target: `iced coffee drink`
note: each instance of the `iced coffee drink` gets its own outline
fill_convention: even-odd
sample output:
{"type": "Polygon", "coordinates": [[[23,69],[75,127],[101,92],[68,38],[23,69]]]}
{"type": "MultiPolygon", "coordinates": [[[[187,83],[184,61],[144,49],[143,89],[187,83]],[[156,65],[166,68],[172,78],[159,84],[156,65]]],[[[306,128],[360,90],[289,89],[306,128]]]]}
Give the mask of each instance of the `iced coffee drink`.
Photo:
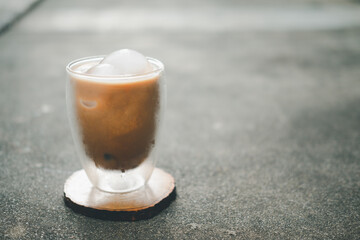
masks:
{"type": "MultiPolygon", "coordinates": [[[[69,65],[68,100],[70,120],[73,124],[73,133],[79,154],[89,178],[93,177],[95,185],[102,181],[97,175],[108,172],[115,173],[120,177],[125,177],[128,172],[128,178],[125,185],[131,181],[131,175],[137,171],[143,175],[146,170],[142,164],[146,165],[146,161],[153,161],[152,153],[155,145],[160,117],[161,99],[161,74],[163,70],[162,64],[154,59],[146,58],[139,53],[132,50],[125,49],[114,52],[105,57],[97,57],[84,59],[69,65]]],[[[116,188],[116,184],[103,183],[109,185],[112,189],[116,188]]],[[[120,178],[118,188],[124,188],[120,178]]],[[[111,191],[105,187],[100,184],[100,188],[111,191]]],[[[143,183],[148,176],[143,176],[143,183]]]]}

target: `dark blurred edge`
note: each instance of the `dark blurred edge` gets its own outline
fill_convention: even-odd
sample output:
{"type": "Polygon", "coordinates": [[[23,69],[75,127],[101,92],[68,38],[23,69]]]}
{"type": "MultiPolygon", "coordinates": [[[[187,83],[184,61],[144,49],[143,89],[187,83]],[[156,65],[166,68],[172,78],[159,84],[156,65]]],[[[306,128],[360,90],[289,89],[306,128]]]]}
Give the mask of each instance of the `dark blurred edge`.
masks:
{"type": "Polygon", "coordinates": [[[78,204],[74,202],[64,193],[63,199],[66,206],[73,210],[75,212],[84,215],[88,217],[100,219],[104,220],[117,221],[130,221],[130,222],[142,220],[146,220],[154,217],[160,213],[163,210],[170,206],[171,203],[175,200],[177,195],[176,191],[176,187],[174,187],[173,191],[167,196],[159,202],[153,206],[142,210],[136,211],[115,211],[101,210],[83,206],[78,204]]]}
{"type": "Polygon", "coordinates": [[[26,15],[34,9],[42,2],[45,0],[36,0],[30,4],[22,11],[16,14],[14,14],[13,18],[9,19],[4,25],[0,26],[0,35],[4,33],[10,29],[14,24],[20,20],[26,15]]]}

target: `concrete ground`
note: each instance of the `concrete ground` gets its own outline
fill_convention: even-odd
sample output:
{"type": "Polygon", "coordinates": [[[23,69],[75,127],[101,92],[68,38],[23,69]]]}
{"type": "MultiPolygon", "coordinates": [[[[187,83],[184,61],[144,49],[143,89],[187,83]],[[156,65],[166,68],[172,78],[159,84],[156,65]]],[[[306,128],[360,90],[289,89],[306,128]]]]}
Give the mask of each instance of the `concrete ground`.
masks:
{"type": "Polygon", "coordinates": [[[10,1],[6,0],[0,0],[0,34],[8,29],[25,15],[32,9],[38,5],[41,1],[42,0],[12,0],[10,1]]]}
{"type": "Polygon", "coordinates": [[[0,238],[5,239],[360,239],[360,3],[356,1],[268,1],[142,1],[65,1],[45,0],[0,36],[0,238]],[[73,59],[91,55],[106,54],[119,48],[132,48],[163,61],[166,67],[168,86],[168,106],[166,114],[165,133],[157,165],[176,177],[178,197],[170,207],[150,220],[135,222],[117,222],[98,220],[76,214],[63,205],[63,184],[71,173],[81,168],[76,156],[66,115],[65,96],[65,65],[73,59]]]}

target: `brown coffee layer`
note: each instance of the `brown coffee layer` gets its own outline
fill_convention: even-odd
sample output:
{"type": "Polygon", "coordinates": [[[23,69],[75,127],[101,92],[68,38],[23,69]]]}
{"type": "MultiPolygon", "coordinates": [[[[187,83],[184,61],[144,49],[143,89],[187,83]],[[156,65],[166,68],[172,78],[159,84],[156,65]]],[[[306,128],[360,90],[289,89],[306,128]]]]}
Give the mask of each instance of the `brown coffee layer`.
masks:
{"type": "Polygon", "coordinates": [[[158,77],[140,81],[124,83],[105,83],[73,78],[74,89],[75,109],[81,137],[88,157],[94,161],[97,167],[122,171],[134,168],[140,165],[148,156],[155,142],[155,134],[157,122],[157,116],[159,105],[159,88],[158,77]]]}

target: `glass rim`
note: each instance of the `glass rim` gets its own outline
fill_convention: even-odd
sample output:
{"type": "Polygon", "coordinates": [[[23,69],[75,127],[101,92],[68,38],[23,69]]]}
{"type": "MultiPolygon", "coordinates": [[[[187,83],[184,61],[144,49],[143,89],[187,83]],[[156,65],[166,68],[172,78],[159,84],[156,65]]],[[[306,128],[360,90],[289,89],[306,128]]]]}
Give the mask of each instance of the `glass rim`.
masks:
{"type": "Polygon", "coordinates": [[[134,74],[111,75],[95,75],[79,72],[72,69],[74,65],[79,64],[85,62],[90,62],[96,60],[102,61],[101,60],[107,55],[98,55],[96,56],[92,56],[80,58],[72,61],[66,66],[66,71],[71,75],[76,76],[90,80],[124,80],[128,80],[126,81],[132,80],[143,79],[148,77],[152,77],[163,71],[164,71],[164,64],[160,61],[154,58],[149,57],[145,57],[150,63],[156,67],[156,68],[151,71],[145,72],[146,73],[134,74]]]}

